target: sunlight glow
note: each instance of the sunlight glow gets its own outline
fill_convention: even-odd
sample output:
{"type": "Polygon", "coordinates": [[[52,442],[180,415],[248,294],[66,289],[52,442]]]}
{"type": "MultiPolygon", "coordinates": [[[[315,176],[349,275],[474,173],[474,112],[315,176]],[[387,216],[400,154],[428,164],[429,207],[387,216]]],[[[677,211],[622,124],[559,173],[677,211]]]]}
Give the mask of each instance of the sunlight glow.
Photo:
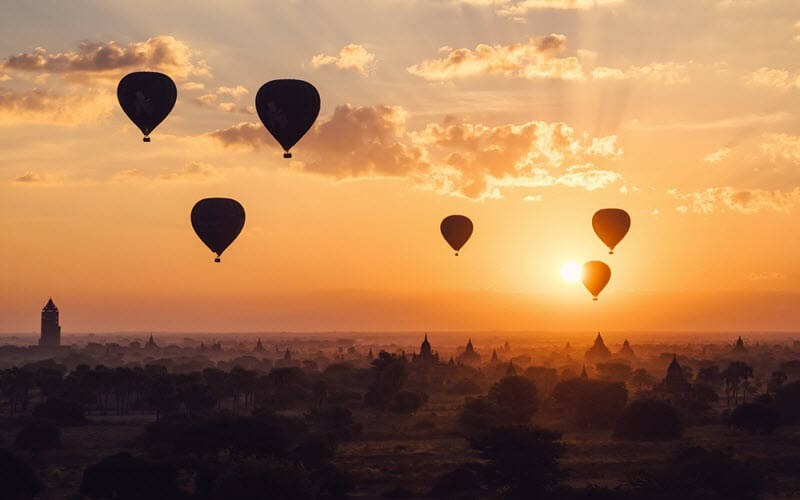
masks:
{"type": "Polygon", "coordinates": [[[560,272],[563,279],[568,282],[573,283],[580,281],[581,277],[581,266],[577,262],[573,261],[566,261],[562,266],[560,272]]]}

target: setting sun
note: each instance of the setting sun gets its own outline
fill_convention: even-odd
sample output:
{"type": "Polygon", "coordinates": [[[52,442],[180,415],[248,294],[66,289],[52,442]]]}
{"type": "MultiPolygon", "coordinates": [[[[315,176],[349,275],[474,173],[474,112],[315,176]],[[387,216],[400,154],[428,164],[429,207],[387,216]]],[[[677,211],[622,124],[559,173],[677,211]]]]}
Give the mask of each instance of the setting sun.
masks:
{"type": "Polygon", "coordinates": [[[566,261],[562,266],[560,272],[563,279],[567,282],[574,283],[580,281],[581,277],[581,266],[577,262],[573,261],[566,261]]]}

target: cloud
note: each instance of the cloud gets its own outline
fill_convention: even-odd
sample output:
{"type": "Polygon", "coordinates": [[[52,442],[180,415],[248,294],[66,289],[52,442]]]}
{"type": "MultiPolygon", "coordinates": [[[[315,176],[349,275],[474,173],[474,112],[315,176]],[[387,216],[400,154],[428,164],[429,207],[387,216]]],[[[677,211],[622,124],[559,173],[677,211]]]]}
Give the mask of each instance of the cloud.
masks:
{"type": "Polygon", "coordinates": [[[216,93],[219,96],[228,96],[232,98],[237,99],[244,95],[248,94],[248,89],[241,85],[234,86],[236,87],[231,87],[221,86],[217,88],[216,93]]]}
{"type": "Polygon", "coordinates": [[[183,80],[191,76],[211,77],[211,71],[205,61],[197,59],[197,53],[185,43],[171,36],[159,35],[142,42],[134,42],[123,46],[114,41],[104,42],[82,42],[75,51],[52,53],[41,47],[37,47],[31,52],[14,55],[0,62],[0,69],[7,72],[42,74],[57,74],[79,79],[92,78],[116,78],[129,71],[150,69],[163,72],[178,80],[183,80]]]}
{"type": "Polygon", "coordinates": [[[521,16],[531,11],[548,9],[555,10],[585,10],[600,7],[609,7],[623,4],[625,0],[456,0],[457,3],[481,6],[489,6],[493,7],[496,13],[502,16],[513,17],[521,16]]]}
{"type": "Polygon", "coordinates": [[[732,148],[722,148],[707,155],[704,159],[705,162],[712,163],[717,163],[723,160],[732,152],[732,148]]]}
{"type": "Polygon", "coordinates": [[[28,184],[41,183],[45,183],[46,181],[45,177],[33,171],[29,171],[11,179],[11,182],[28,184]]]}
{"type": "Polygon", "coordinates": [[[645,124],[636,119],[629,121],[623,127],[630,130],[651,131],[678,130],[681,131],[694,131],[724,129],[733,128],[744,128],[774,124],[792,119],[793,115],[784,111],[765,114],[751,114],[707,121],[678,122],[655,124],[645,124]]]}
{"type": "Polygon", "coordinates": [[[530,202],[539,202],[543,200],[543,196],[540,194],[536,194],[538,195],[528,195],[523,198],[523,201],[530,202]]]}
{"type": "Polygon", "coordinates": [[[82,93],[60,94],[44,89],[35,89],[23,92],[17,92],[10,89],[0,88],[0,125],[6,125],[24,123],[71,125],[94,122],[109,115],[113,109],[115,98],[111,93],[90,90],[82,93]]]}
{"type": "Polygon", "coordinates": [[[119,182],[140,181],[188,181],[199,182],[210,181],[219,179],[221,175],[215,167],[209,164],[201,162],[188,162],[178,169],[170,170],[154,173],[146,172],[139,169],[130,169],[121,171],[114,175],[113,181],[119,182]]]}
{"type": "Polygon", "coordinates": [[[441,81],[480,75],[500,75],[530,79],[584,80],[585,76],[578,57],[556,57],[566,50],[566,36],[562,34],[552,34],[547,36],[531,38],[528,42],[508,45],[491,45],[479,44],[474,50],[465,48],[455,49],[443,46],[442,51],[447,55],[440,59],[428,59],[407,68],[410,73],[430,81],[441,81]]]}
{"type": "Polygon", "coordinates": [[[761,151],[769,157],[771,161],[784,160],[796,165],[800,165],[800,136],[793,136],[783,133],[778,134],[763,134],[764,141],[761,145],[761,151]]]}
{"type": "Polygon", "coordinates": [[[676,208],[679,212],[684,213],[690,211],[700,214],[711,214],[717,212],[729,211],[745,214],[752,214],[767,211],[789,213],[800,200],[800,186],[790,191],[753,189],[740,189],[727,186],[725,187],[714,187],[696,192],[682,193],[675,189],[669,190],[668,194],[685,203],[676,208]]]}
{"type": "Polygon", "coordinates": [[[785,281],[789,279],[789,274],[781,272],[753,272],[748,275],[748,279],[751,281],[785,281]]]}
{"type": "Polygon", "coordinates": [[[761,67],[749,75],[746,80],[747,85],[758,87],[765,87],[779,89],[800,88],[800,74],[792,76],[786,69],[777,69],[765,67],[761,67]]]}
{"type": "MultiPolygon", "coordinates": [[[[521,124],[490,126],[478,123],[431,123],[419,130],[411,131],[406,130],[407,112],[399,106],[356,106],[344,105],[336,108],[331,117],[320,121],[302,140],[301,149],[292,165],[301,170],[340,179],[384,176],[408,178],[417,185],[443,193],[460,195],[475,199],[501,197],[503,188],[560,186],[590,190],[605,188],[622,177],[616,172],[595,166],[595,161],[615,161],[623,155],[615,136],[591,137],[586,134],[578,135],[566,124],[533,121],[521,124]]],[[[243,122],[227,129],[212,131],[209,136],[225,147],[254,150],[274,142],[260,124],[243,122]]]]}
{"type": "Polygon", "coordinates": [[[343,70],[350,70],[354,71],[363,77],[367,77],[374,66],[375,60],[375,54],[371,53],[361,45],[351,43],[341,49],[338,56],[331,56],[323,54],[319,54],[312,57],[311,63],[314,68],[318,68],[326,66],[334,66],[343,70]]]}
{"type": "Polygon", "coordinates": [[[203,83],[197,82],[190,81],[183,83],[181,86],[182,89],[189,91],[197,90],[201,90],[205,89],[205,85],[203,83]]]}
{"type": "Polygon", "coordinates": [[[689,82],[689,73],[687,64],[672,62],[665,62],[663,63],[656,62],[641,66],[630,66],[624,70],[616,68],[604,67],[598,67],[593,69],[591,73],[592,80],[625,80],[634,79],[654,83],[659,83],[667,85],[683,84],[689,82]]]}

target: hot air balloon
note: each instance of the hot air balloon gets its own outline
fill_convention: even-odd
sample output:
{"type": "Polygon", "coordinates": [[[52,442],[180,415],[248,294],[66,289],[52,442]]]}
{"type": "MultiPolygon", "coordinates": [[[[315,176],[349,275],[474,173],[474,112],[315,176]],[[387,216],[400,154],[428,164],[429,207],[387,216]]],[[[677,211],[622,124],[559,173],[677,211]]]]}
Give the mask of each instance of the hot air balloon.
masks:
{"type": "Polygon", "coordinates": [[[318,92],[312,84],[301,80],[286,79],[268,81],[258,90],[255,101],[257,113],[263,124],[284,150],[284,158],[292,158],[290,150],[313,125],[319,113],[320,107],[320,97],[318,92]]]}
{"type": "Polygon", "coordinates": [[[174,107],[177,97],[177,88],[171,78],[164,74],[156,72],[135,72],[127,75],[120,80],[117,90],[118,100],[124,112],[144,134],[143,142],[150,142],[149,134],[164,120],[174,107]]]}
{"type": "Polygon", "coordinates": [[[583,264],[582,280],[584,285],[593,296],[594,301],[598,301],[598,296],[608,283],[611,276],[611,271],[608,265],[599,261],[590,261],[583,264]]]}
{"type": "Polygon", "coordinates": [[[220,262],[220,256],[225,250],[236,238],[242,230],[245,220],[245,211],[241,204],[235,200],[227,198],[207,198],[199,201],[195,204],[191,212],[191,223],[197,235],[217,256],[214,262],[220,262]]]}
{"type": "Polygon", "coordinates": [[[473,231],[473,224],[471,220],[465,216],[461,215],[450,215],[443,219],[440,225],[440,229],[443,236],[448,243],[455,251],[455,255],[458,256],[458,252],[469,239],[473,231]]]}
{"type": "Polygon", "coordinates": [[[598,210],[592,218],[592,225],[595,232],[598,236],[610,249],[609,254],[613,254],[614,247],[624,238],[630,228],[631,220],[629,214],[622,209],[610,208],[598,210]]]}

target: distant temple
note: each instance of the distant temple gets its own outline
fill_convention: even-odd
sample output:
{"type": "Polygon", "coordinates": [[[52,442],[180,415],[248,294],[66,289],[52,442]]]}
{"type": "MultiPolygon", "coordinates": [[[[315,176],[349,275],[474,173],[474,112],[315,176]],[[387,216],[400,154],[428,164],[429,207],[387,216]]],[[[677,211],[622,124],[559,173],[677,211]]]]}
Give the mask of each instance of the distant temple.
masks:
{"type": "Polygon", "coordinates": [[[145,349],[156,349],[159,347],[158,346],[154,340],[154,338],[152,334],[151,334],[149,338],[149,339],[145,345],[145,349]]]}
{"type": "Polygon", "coordinates": [[[495,364],[499,363],[499,360],[496,349],[493,349],[492,356],[490,362],[491,364],[495,364]]]}
{"type": "Polygon", "coordinates": [[[588,373],[587,373],[585,365],[584,364],[580,375],[580,377],[581,379],[588,380],[588,373]]]}
{"type": "Polygon", "coordinates": [[[587,360],[594,363],[599,362],[605,361],[611,358],[611,354],[609,350],[605,345],[601,335],[598,331],[596,339],[593,346],[586,352],[585,356],[587,360]]]}
{"type": "Polygon", "coordinates": [[[430,342],[428,340],[427,334],[425,334],[424,339],[421,345],[419,355],[414,354],[412,357],[412,362],[438,362],[439,358],[438,353],[434,353],[431,346],[430,342]]]}
{"type": "Polygon", "coordinates": [[[743,340],[741,336],[739,336],[737,340],[733,349],[733,353],[738,354],[745,354],[748,352],[743,340]]]}
{"type": "Polygon", "coordinates": [[[617,352],[617,356],[622,358],[631,360],[637,358],[627,339],[625,339],[622,348],[617,352]]]}
{"type": "Polygon", "coordinates": [[[480,363],[481,356],[476,352],[470,338],[467,344],[464,352],[458,356],[458,362],[467,365],[476,365],[480,363]]]}
{"type": "Polygon", "coordinates": [[[39,345],[43,347],[60,347],[61,327],[59,323],[59,310],[50,298],[42,310],[41,317],[41,333],[39,341],[39,345]]]}
{"type": "Polygon", "coordinates": [[[676,393],[686,392],[691,386],[689,382],[687,381],[682,368],[677,360],[677,356],[673,354],[673,358],[667,370],[667,374],[663,382],[663,387],[667,392],[676,393]]]}
{"type": "Polygon", "coordinates": [[[254,349],[254,353],[255,352],[261,353],[265,351],[260,338],[259,338],[256,345],[254,349]]]}

